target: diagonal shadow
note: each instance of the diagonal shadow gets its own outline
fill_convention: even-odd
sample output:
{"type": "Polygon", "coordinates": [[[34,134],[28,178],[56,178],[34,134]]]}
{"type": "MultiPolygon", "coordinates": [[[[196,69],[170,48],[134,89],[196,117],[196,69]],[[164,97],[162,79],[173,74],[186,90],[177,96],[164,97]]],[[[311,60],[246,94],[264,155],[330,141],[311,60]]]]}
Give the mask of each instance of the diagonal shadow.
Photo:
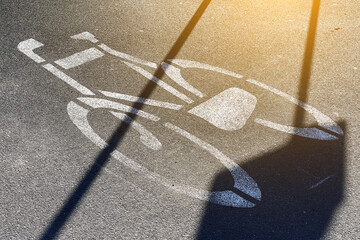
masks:
{"type": "MultiPolygon", "coordinates": [[[[345,177],[344,168],[346,159],[345,152],[346,144],[345,140],[346,128],[346,123],[342,121],[337,124],[344,130],[344,135],[337,140],[331,141],[323,141],[295,136],[286,144],[273,151],[250,160],[241,166],[247,173],[255,179],[262,193],[261,202],[254,207],[246,209],[226,207],[210,203],[206,207],[197,234],[197,240],[218,239],[306,239],[313,240],[322,239],[331,220],[333,214],[337,207],[342,202],[345,177]]],[[[306,102],[308,95],[315,38],[320,4],[320,0],[313,0],[310,20],[299,85],[298,97],[300,101],[306,102]]],[[[233,180],[228,171],[224,171],[215,177],[211,190],[227,189],[233,190],[233,180]]],[[[297,106],[294,116],[293,125],[299,127],[304,124],[305,111],[297,106]]]]}
{"type": "MultiPolygon", "coordinates": [[[[80,203],[82,199],[95,181],[97,177],[109,161],[111,153],[115,150],[122,140],[132,122],[137,118],[136,112],[142,109],[144,104],[140,101],[133,103],[131,111],[127,114],[127,118],[132,120],[129,122],[122,121],[107,142],[108,146],[102,150],[82,179],[67,199],[52,221],[47,227],[40,238],[41,240],[49,239],[53,239],[58,235],[62,228],[69,219],[74,211],[80,203]]],[[[170,50],[164,58],[162,62],[175,58],[181,49],[198,22],[212,0],[203,0],[203,1],[182,32],[170,50]]],[[[149,98],[157,85],[156,81],[149,81],[138,97],[139,99],[149,98]]],[[[165,73],[160,64],[153,75],[159,80],[163,77],[165,73]]]]}
{"type": "MultiPolygon", "coordinates": [[[[308,29],[306,44],[305,49],[302,66],[302,70],[299,82],[298,91],[298,99],[303,102],[307,103],[309,85],[310,83],[311,69],[314,49],[315,41],[317,26],[319,12],[320,6],[320,0],[313,0],[313,2],[310,19],[308,29]]],[[[293,121],[295,126],[300,126],[304,121],[305,113],[301,108],[297,108],[295,112],[294,119],[293,121]]]]}

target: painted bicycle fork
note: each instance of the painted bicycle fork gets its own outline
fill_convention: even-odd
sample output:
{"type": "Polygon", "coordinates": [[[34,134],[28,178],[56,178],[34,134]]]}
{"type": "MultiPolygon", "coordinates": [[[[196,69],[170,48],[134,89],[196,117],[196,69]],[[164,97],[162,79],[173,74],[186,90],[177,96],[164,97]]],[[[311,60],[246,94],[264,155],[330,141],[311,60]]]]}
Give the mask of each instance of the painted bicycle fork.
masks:
{"type": "MultiPolygon", "coordinates": [[[[170,123],[164,123],[163,126],[187,139],[220,161],[230,172],[234,180],[235,191],[208,191],[187,186],[174,184],[171,180],[149,170],[116,150],[111,155],[125,165],[149,178],[154,180],[171,189],[202,200],[207,200],[221,205],[237,207],[254,207],[261,199],[261,192],[256,183],[241,167],[216,148],[184,130],[170,123]],[[242,191],[242,197],[236,193],[242,191]]],[[[95,97],[95,93],[72,78],[50,63],[45,63],[45,59],[33,52],[44,44],[32,39],[28,39],[18,44],[18,49],[37,63],[43,63],[43,67],[54,75],[74,88],[84,96],[76,99],[90,107],[90,109],[103,108],[109,109],[114,116],[130,124],[140,135],[140,140],[144,145],[153,150],[160,150],[163,146],[158,139],[142,125],[125,114],[130,112],[146,119],[157,122],[160,118],[151,114],[117,102],[95,97]]],[[[227,131],[234,131],[242,128],[254,110],[257,100],[255,96],[241,89],[234,87],[226,90],[189,110],[188,113],[203,119],[217,128],[227,131]]],[[[76,67],[104,56],[104,52],[119,58],[126,65],[157,85],[188,104],[195,102],[191,98],[153,75],[138,65],[143,65],[155,69],[159,66],[155,64],[112,49],[106,45],[101,43],[90,32],[84,32],[70,37],[77,40],[85,40],[96,44],[96,46],[55,61],[55,64],[66,70],[76,67]]],[[[339,135],[343,134],[341,128],[331,119],[314,108],[278,90],[252,79],[247,79],[246,81],[286,99],[302,108],[314,116],[320,126],[328,131],[339,135]]],[[[89,110],[72,101],[66,106],[70,118],[80,131],[99,147],[104,148],[107,144],[92,128],[87,118],[89,110]]],[[[256,118],[255,122],[261,125],[284,132],[304,137],[322,140],[337,140],[336,136],[316,128],[298,128],[284,125],[261,119],[256,118]]],[[[175,110],[183,109],[183,105],[149,99],[145,99],[123,94],[104,91],[99,91],[102,95],[113,98],[133,102],[140,102],[144,104],[175,110]]],[[[187,82],[182,76],[179,68],[162,61],[161,66],[168,77],[181,87],[199,98],[203,98],[204,94],[187,82]]],[[[195,68],[213,71],[241,79],[243,76],[230,71],[209,65],[193,61],[177,59],[168,59],[171,63],[183,68],[195,68]]]]}

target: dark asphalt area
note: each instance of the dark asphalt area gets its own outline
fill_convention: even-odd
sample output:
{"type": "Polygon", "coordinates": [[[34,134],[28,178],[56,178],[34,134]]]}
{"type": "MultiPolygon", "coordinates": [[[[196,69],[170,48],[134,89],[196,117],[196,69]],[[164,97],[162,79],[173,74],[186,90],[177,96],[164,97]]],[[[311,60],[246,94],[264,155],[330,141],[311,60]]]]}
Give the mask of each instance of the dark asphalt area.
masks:
{"type": "Polygon", "coordinates": [[[360,161],[360,84],[360,3],[354,0],[251,1],[189,0],[174,1],[116,0],[95,1],[2,0],[0,6],[0,211],[0,239],[315,239],[360,239],[360,161]],[[55,61],[76,55],[85,64],[67,67],[55,61]],[[84,32],[91,33],[93,40],[70,37],[84,32]],[[110,54],[101,43],[119,52],[120,58],[110,54]],[[54,74],[47,66],[54,66],[67,76],[54,74]],[[34,47],[34,40],[44,45],[34,47]],[[120,94],[117,98],[105,92],[120,94]]]}

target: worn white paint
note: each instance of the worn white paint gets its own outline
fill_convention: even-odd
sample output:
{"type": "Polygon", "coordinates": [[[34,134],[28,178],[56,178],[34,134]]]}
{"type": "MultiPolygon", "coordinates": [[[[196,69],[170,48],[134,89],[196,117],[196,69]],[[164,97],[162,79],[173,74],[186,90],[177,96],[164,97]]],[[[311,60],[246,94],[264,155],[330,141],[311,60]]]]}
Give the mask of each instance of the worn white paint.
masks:
{"type": "MultiPolygon", "coordinates": [[[[151,171],[127,157],[117,150],[115,150],[110,154],[121,163],[146,177],[175,191],[202,200],[206,200],[220,205],[236,207],[249,208],[254,207],[255,204],[246,200],[233,192],[228,190],[224,191],[210,191],[199,189],[184,185],[178,184],[158,174],[151,171]]],[[[224,162],[229,167],[231,167],[231,173],[235,179],[235,187],[254,197],[259,200],[261,199],[261,193],[254,180],[246,174],[246,172],[215,148],[183,130],[171,124],[166,124],[168,128],[173,130],[188,138],[190,137],[196,143],[200,143],[202,148],[224,162]],[[237,181],[246,181],[241,183],[237,181]]],[[[99,135],[94,132],[88,121],[87,116],[90,111],[73,102],[69,102],[67,109],[69,116],[72,121],[79,129],[82,133],[100,148],[106,148],[108,145],[99,135]]]]}
{"type": "Polygon", "coordinates": [[[157,64],[152,62],[146,61],[135,57],[112,49],[106,45],[105,44],[102,44],[98,45],[100,48],[112,55],[118,57],[132,62],[141,64],[155,69],[157,68],[157,64]]]}
{"type": "Polygon", "coordinates": [[[105,54],[95,48],[90,48],[83,51],[74,54],[68,57],[55,61],[55,63],[65,69],[68,69],[76,67],[81,65],[87,62],[89,62],[101,57],[105,54]]]}
{"type": "Polygon", "coordinates": [[[136,114],[137,115],[153,121],[158,121],[161,119],[160,118],[156,116],[146,112],[134,108],[130,106],[115,102],[104,99],[97,98],[79,97],[78,100],[94,108],[106,108],[113,109],[121,111],[128,113],[136,114]]]}
{"type": "Polygon", "coordinates": [[[131,125],[140,135],[140,140],[144,145],[153,150],[157,150],[161,149],[162,145],[160,141],[150,132],[142,125],[125,114],[123,113],[111,111],[111,112],[114,116],[127,123],[131,125]]]}
{"type": "MultiPolygon", "coordinates": [[[[253,111],[257,100],[252,94],[238,88],[230,88],[215,96],[190,110],[189,113],[202,118],[218,128],[231,131],[241,129],[246,123],[253,111]]],[[[255,203],[246,200],[232,191],[228,190],[222,191],[209,191],[175,183],[171,180],[149,170],[116,150],[110,154],[126,166],[163,185],[173,190],[201,200],[207,200],[220,205],[246,208],[254,207],[255,203]]],[[[234,188],[254,199],[261,201],[261,192],[255,181],[237,164],[216,148],[184,130],[170,123],[164,123],[165,127],[182,136],[220,161],[230,172],[234,180],[234,188]]],[[[123,104],[99,98],[82,97],[77,99],[92,108],[106,108],[116,117],[132,126],[140,135],[140,140],[144,145],[153,150],[160,150],[162,145],[158,139],[142,125],[125,114],[130,113],[155,121],[160,121],[159,117],[123,104]]],[[[193,103],[192,99],[159,79],[144,69],[133,64],[137,63],[156,69],[157,65],[151,62],[145,61],[124,53],[113,50],[104,44],[99,44],[101,49],[116,57],[122,58],[122,62],[148,79],[154,82],[172,94],[188,103],[193,103]],[[129,63],[125,59],[134,63],[129,63]]],[[[343,135],[342,129],[331,119],[314,108],[276,89],[252,79],[246,81],[278,95],[299,106],[314,116],[319,126],[337,134],[343,135]]],[[[106,142],[93,131],[86,117],[90,111],[71,101],[67,108],[70,118],[83,134],[102,149],[108,146],[106,142]]],[[[298,128],[283,125],[257,118],[256,123],[284,132],[310,138],[325,140],[333,140],[338,138],[317,128],[298,128]]],[[[55,62],[64,68],[69,69],[105,55],[95,48],[91,48],[55,62]]],[[[176,110],[182,109],[182,105],[131,96],[112,92],[100,91],[105,96],[133,102],[139,102],[154,106],[176,110]]],[[[185,89],[199,97],[204,96],[201,92],[189,84],[181,75],[180,69],[163,62],[161,66],[170,78],[185,89]]],[[[196,68],[213,71],[237,78],[242,78],[243,76],[224,69],[193,61],[176,59],[169,60],[183,68],[196,68]]],[[[94,95],[93,92],[50,64],[45,64],[43,67],[84,95],[94,95]]],[[[33,39],[28,39],[18,44],[18,49],[37,63],[46,61],[32,51],[44,45],[33,39]]],[[[90,41],[97,44],[97,40],[89,31],[72,36],[73,39],[90,41]]],[[[317,187],[332,177],[331,175],[310,187],[309,190],[317,187]]]]}
{"type": "Polygon", "coordinates": [[[73,79],[57,68],[51,64],[46,64],[42,66],[54,75],[68,84],[72,87],[77,90],[84,95],[95,95],[93,92],[73,79]]]}
{"type": "Polygon", "coordinates": [[[128,95],[117,93],[112,92],[104,91],[99,90],[99,92],[108,97],[124,100],[133,102],[137,102],[142,103],[148,105],[175,110],[179,110],[184,106],[172,103],[155,100],[142,98],[128,95]]]}
{"type": "Polygon", "coordinates": [[[202,63],[194,61],[187,60],[181,59],[168,59],[168,61],[169,61],[180,66],[184,68],[196,68],[201,69],[208,70],[220,73],[237,78],[243,78],[243,76],[234,72],[217,67],[202,63]]]}
{"type": "Polygon", "coordinates": [[[89,41],[93,43],[97,43],[98,41],[93,34],[92,34],[88,32],[82,32],[82,33],[71,36],[72,39],[81,40],[85,40],[89,41]]]}
{"type": "Polygon", "coordinates": [[[181,86],[185,89],[197,96],[201,98],[205,95],[197,89],[195,88],[182,77],[180,69],[176,67],[170,65],[164,62],[162,62],[161,65],[166,74],[175,82],[181,86]]]}
{"type": "Polygon", "coordinates": [[[142,75],[143,76],[152,81],[156,83],[157,83],[158,86],[161,87],[170,93],[184,101],[189,104],[193,103],[193,100],[189,98],[189,97],[182,93],[177,90],[163,81],[159,79],[149,72],[144,69],[133,64],[128,62],[123,61],[125,64],[142,75]]]}
{"type": "Polygon", "coordinates": [[[257,118],[254,121],[259,124],[276,130],[291,134],[309,138],[323,140],[334,140],[338,139],[336,136],[332,135],[321,130],[317,128],[301,128],[290,126],[288,126],[280,124],[265,120],[257,118]]]}
{"type": "MultiPolygon", "coordinates": [[[[340,135],[344,135],[342,130],[333,120],[316,109],[305,103],[281,91],[262,83],[252,79],[247,79],[246,81],[256,85],[269,91],[276,94],[297,105],[302,108],[313,116],[317,121],[319,126],[340,135]]],[[[259,121],[262,123],[267,122],[267,126],[269,127],[273,127],[274,129],[282,131],[280,127],[275,127],[281,125],[276,123],[270,124],[272,122],[263,120],[264,121],[259,121]]],[[[285,129],[289,129],[287,128],[282,128],[285,129]]]]}
{"type": "MultiPolygon", "coordinates": [[[[88,121],[87,116],[89,112],[90,111],[86,109],[77,104],[72,101],[68,103],[67,110],[67,111],[70,118],[80,131],[94,143],[99,147],[103,149],[109,146],[108,145],[101,137],[96,134],[90,125],[88,121]]],[[[131,168],[135,170],[138,170],[142,168],[142,166],[124,156],[120,158],[122,162],[123,163],[131,168]]]]}
{"type": "Polygon", "coordinates": [[[38,63],[45,62],[45,59],[44,59],[38,55],[33,52],[34,49],[44,46],[44,44],[36,40],[31,38],[23,41],[19,43],[17,47],[20,52],[21,52],[33,60],[38,63]]]}
{"type": "Polygon", "coordinates": [[[256,105],[257,100],[255,96],[241,89],[237,88],[229,88],[208,100],[188,111],[188,112],[201,118],[207,121],[212,124],[218,128],[229,131],[239,130],[244,126],[251,115],[256,105]]]}
{"type": "Polygon", "coordinates": [[[220,151],[211,145],[205,142],[184,130],[170,123],[165,123],[164,126],[176,132],[189,140],[208,152],[220,161],[230,172],[233,177],[234,181],[234,187],[239,190],[258,200],[262,199],[261,198],[261,192],[257,185],[257,183],[238,165],[228,157],[220,151]]]}

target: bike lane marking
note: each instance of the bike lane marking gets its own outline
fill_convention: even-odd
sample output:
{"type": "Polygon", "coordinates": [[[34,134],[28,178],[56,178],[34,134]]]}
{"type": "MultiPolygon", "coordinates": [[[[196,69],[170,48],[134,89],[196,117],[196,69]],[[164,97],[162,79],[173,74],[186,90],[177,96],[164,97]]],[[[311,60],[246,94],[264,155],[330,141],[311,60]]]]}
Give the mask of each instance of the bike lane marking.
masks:
{"type": "MultiPolygon", "coordinates": [[[[319,111],[313,107],[287,94],[281,91],[255,80],[251,79],[247,79],[246,81],[254,84],[271,92],[276,94],[297,105],[302,108],[313,116],[316,120],[319,126],[337,134],[342,135],[344,134],[341,128],[329,117],[319,111]]],[[[298,135],[297,133],[302,132],[302,128],[298,128],[292,127],[282,125],[285,128],[279,127],[281,125],[267,121],[261,119],[257,119],[258,123],[262,124],[269,127],[280,131],[284,130],[284,131],[288,130],[285,127],[291,128],[293,129],[288,132],[298,135]]],[[[319,137],[319,139],[330,140],[328,134],[324,132],[324,134],[320,135],[317,132],[314,136],[319,137]]],[[[308,134],[304,133],[305,137],[308,134]]],[[[337,137],[333,138],[337,140],[337,137]]],[[[308,136],[312,138],[313,136],[308,136]]]]}
{"type": "Polygon", "coordinates": [[[184,105],[180,105],[172,103],[155,100],[142,98],[137,97],[124,94],[111,92],[99,90],[99,92],[108,97],[124,100],[132,102],[137,102],[142,103],[148,105],[155,106],[163,108],[165,108],[173,110],[179,110],[184,107],[182,106],[184,105]]]}
{"type": "MultiPolygon", "coordinates": [[[[201,200],[210,201],[217,204],[228,206],[249,208],[255,206],[255,204],[243,198],[237,194],[229,190],[219,191],[209,191],[179,184],[176,184],[172,181],[156,173],[151,171],[127,157],[117,150],[114,150],[110,155],[126,166],[161,184],[166,187],[175,191],[201,200]]],[[[261,198],[261,193],[257,186],[256,182],[243,170],[239,166],[213,146],[204,142],[191,134],[169,123],[165,123],[166,127],[180,134],[198,145],[223,163],[228,167],[236,182],[234,186],[247,194],[256,196],[254,198],[261,198]]],[[[88,121],[87,116],[90,111],[72,101],[67,105],[67,110],[70,118],[77,128],[90,140],[96,145],[102,149],[106,148],[109,144],[104,140],[93,130],[88,121]]]]}
{"type": "Polygon", "coordinates": [[[81,84],[72,78],[70,77],[62,71],[57,68],[51,64],[44,64],[43,67],[57,77],[77,90],[81,93],[85,95],[95,95],[92,91],[81,84]]]}
{"type": "MultiPolygon", "coordinates": [[[[116,150],[110,154],[125,165],[149,178],[154,180],[171,189],[202,200],[207,200],[221,205],[239,207],[254,207],[261,199],[261,192],[256,183],[241,167],[216,148],[186,131],[170,123],[164,123],[165,127],[182,136],[210,154],[221,162],[230,172],[234,180],[234,191],[227,190],[221,191],[209,191],[173,183],[169,179],[149,170],[116,150]]],[[[240,129],[244,126],[254,110],[258,99],[247,91],[234,87],[226,90],[199,104],[187,112],[198,116],[219,129],[231,131],[240,129]]],[[[86,104],[93,109],[86,109],[72,101],[68,105],[68,113],[72,121],[87,138],[101,148],[107,147],[107,143],[93,130],[87,118],[89,112],[98,108],[107,109],[117,118],[131,125],[140,135],[140,141],[150,149],[159,150],[162,146],[158,139],[142,125],[125,114],[130,113],[155,121],[160,121],[159,117],[127,105],[99,98],[80,97],[76,99],[86,104]],[[111,111],[112,110],[122,111],[123,113],[111,111]]],[[[123,60],[126,59],[144,65],[156,68],[156,64],[110,49],[105,44],[100,44],[105,51],[114,56],[123,58],[119,60],[149,80],[154,82],[168,92],[190,104],[194,101],[141,67],[123,60]]],[[[246,81],[280,96],[302,108],[313,116],[321,127],[343,136],[341,128],[331,119],[316,109],[298,100],[283,92],[252,79],[247,79],[246,81]]],[[[270,128],[295,135],[322,140],[334,140],[338,138],[317,128],[299,128],[287,126],[256,118],[254,122],[270,128]]],[[[78,66],[103,56],[104,54],[95,48],[91,48],[54,62],[66,69],[78,66]]],[[[181,109],[183,105],[149,99],[139,98],[129,95],[104,91],[98,91],[103,95],[114,98],[134,102],[138,102],[159,107],[175,110],[181,109]]],[[[196,68],[213,71],[237,78],[243,78],[242,75],[224,69],[199,62],[181,59],[169,59],[169,61],[183,68],[196,68]]],[[[179,68],[162,62],[161,66],[171,79],[186,90],[201,98],[203,94],[188,83],[182,76],[179,68]]],[[[91,91],[51,64],[46,64],[42,66],[60,79],[76,89],[84,95],[96,95],[91,91]]],[[[28,39],[18,44],[18,49],[36,62],[42,62],[42,58],[33,53],[34,49],[44,45],[33,39],[28,39]]],[[[78,39],[88,40],[94,43],[98,40],[90,33],[77,34],[78,39]]]]}
{"type": "Polygon", "coordinates": [[[88,62],[92,61],[105,55],[105,54],[95,48],[90,48],[74,54],[65,58],[55,61],[55,63],[65,69],[68,69],[76,67],[88,62]]]}

